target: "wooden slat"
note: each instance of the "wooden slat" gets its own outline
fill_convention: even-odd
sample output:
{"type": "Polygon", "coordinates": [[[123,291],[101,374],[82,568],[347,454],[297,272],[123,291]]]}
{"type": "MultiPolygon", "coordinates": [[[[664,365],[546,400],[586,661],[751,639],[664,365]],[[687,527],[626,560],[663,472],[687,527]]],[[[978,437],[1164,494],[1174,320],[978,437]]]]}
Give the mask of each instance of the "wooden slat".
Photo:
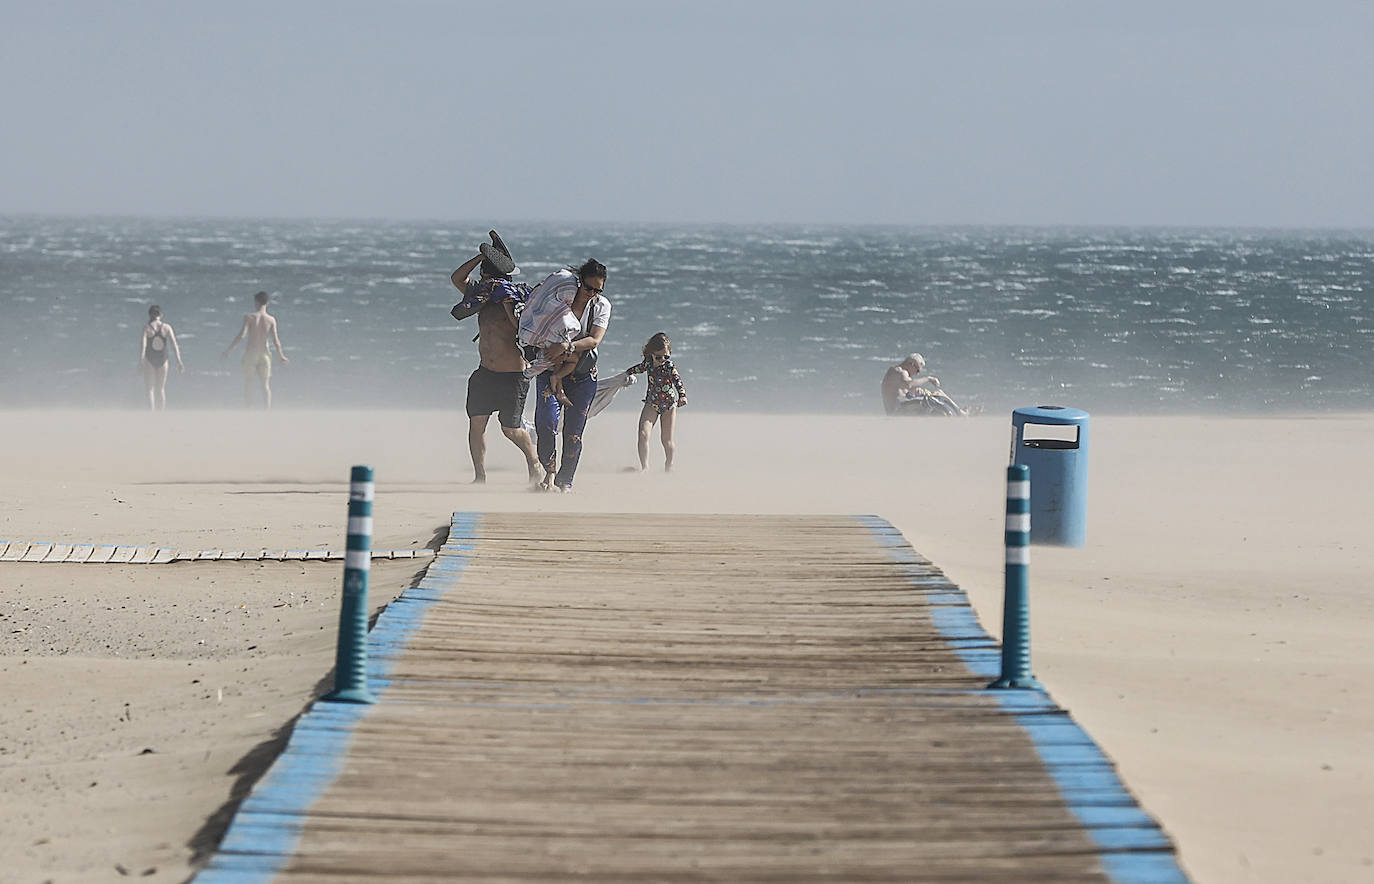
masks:
{"type": "Polygon", "coordinates": [[[63,544],[59,543],[53,545],[49,551],[42,560],[45,563],[61,563],[66,561],[71,554],[74,548],[72,544],[63,544]]]}
{"type": "Polygon", "coordinates": [[[67,559],[67,563],[86,563],[94,552],[95,548],[94,544],[80,544],[75,546],[72,552],[67,559]]]}
{"type": "Polygon", "coordinates": [[[153,547],[137,547],[134,554],[130,560],[130,564],[147,564],[152,562],[158,550],[153,547]]]}
{"type": "Polygon", "coordinates": [[[29,546],[27,550],[19,560],[23,562],[41,562],[51,550],[54,544],[48,543],[37,543],[29,546]]]}
{"type": "Polygon", "coordinates": [[[123,564],[131,562],[138,549],[132,546],[119,546],[113,552],[108,561],[112,564],[123,564]]]}

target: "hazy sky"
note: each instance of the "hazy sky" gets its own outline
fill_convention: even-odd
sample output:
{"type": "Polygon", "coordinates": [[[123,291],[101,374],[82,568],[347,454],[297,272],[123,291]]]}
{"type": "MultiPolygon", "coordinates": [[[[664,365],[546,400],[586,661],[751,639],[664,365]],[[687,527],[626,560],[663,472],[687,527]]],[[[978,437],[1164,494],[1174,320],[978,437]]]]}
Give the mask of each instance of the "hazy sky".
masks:
{"type": "Polygon", "coordinates": [[[27,2],[0,3],[0,213],[338,217],[427,219],[948,224],[1127,224],[1374,227],[1374,3],[923,1],[558,2],[403,0],[27,2]]]}

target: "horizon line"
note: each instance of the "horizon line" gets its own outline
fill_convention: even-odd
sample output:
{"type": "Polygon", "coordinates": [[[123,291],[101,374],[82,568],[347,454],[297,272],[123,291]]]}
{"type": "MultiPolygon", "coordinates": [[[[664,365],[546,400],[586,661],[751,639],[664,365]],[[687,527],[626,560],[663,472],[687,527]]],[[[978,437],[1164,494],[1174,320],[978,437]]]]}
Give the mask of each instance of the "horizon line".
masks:
{"type": "Polygon", "coordinates": [[[156,213],[12,211],[0,210],[0,219],[130,220],[145,221],[215,221],[350,224],[355,223],[471,225],[475,226],[528,225],[542,226],[565,225],[612,227],[631,225],[686,228],[844,228],[944,230],[1176,230],[1374,233],[1374,225],[1238,224],[1191,222],[1023,222],[960,221],[938,222],[852,221],[766,221],[606,219],[562,219],[510,217],[481,220],[470,218],[409,217],[385,215],[324,215],[188,213],[184,214],[156,213]]]}

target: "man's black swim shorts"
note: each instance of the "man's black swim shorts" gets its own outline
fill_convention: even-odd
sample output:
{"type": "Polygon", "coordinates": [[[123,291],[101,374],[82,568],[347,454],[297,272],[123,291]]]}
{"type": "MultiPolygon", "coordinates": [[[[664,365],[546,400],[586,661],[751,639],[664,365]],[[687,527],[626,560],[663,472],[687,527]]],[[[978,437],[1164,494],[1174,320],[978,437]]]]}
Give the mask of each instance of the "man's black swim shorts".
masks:
{"type": "Polygon", "coordinates": [[[503,427],[514,429],[523,426],[523,414],[530,381],[520,372],[494,372],[480,365],[469,378],[466,403],[467,415],[472,417],[499,413],[498,420],[503,427]]]}

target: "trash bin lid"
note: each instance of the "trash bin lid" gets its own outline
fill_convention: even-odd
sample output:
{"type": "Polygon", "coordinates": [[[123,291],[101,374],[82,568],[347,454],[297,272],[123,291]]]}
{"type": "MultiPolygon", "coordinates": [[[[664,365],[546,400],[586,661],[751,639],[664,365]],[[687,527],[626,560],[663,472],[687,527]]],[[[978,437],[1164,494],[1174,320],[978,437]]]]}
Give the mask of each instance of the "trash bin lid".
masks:
{"type": "Polygon", "coordinates": [[[1090,415],[1084,411],[1069,407],[1049,405],[1023,407],[1015,409],[1013,413],[1013,423],[1032,422],[1042,424],[1079,424],[1087,422],[1090,415]]]}

